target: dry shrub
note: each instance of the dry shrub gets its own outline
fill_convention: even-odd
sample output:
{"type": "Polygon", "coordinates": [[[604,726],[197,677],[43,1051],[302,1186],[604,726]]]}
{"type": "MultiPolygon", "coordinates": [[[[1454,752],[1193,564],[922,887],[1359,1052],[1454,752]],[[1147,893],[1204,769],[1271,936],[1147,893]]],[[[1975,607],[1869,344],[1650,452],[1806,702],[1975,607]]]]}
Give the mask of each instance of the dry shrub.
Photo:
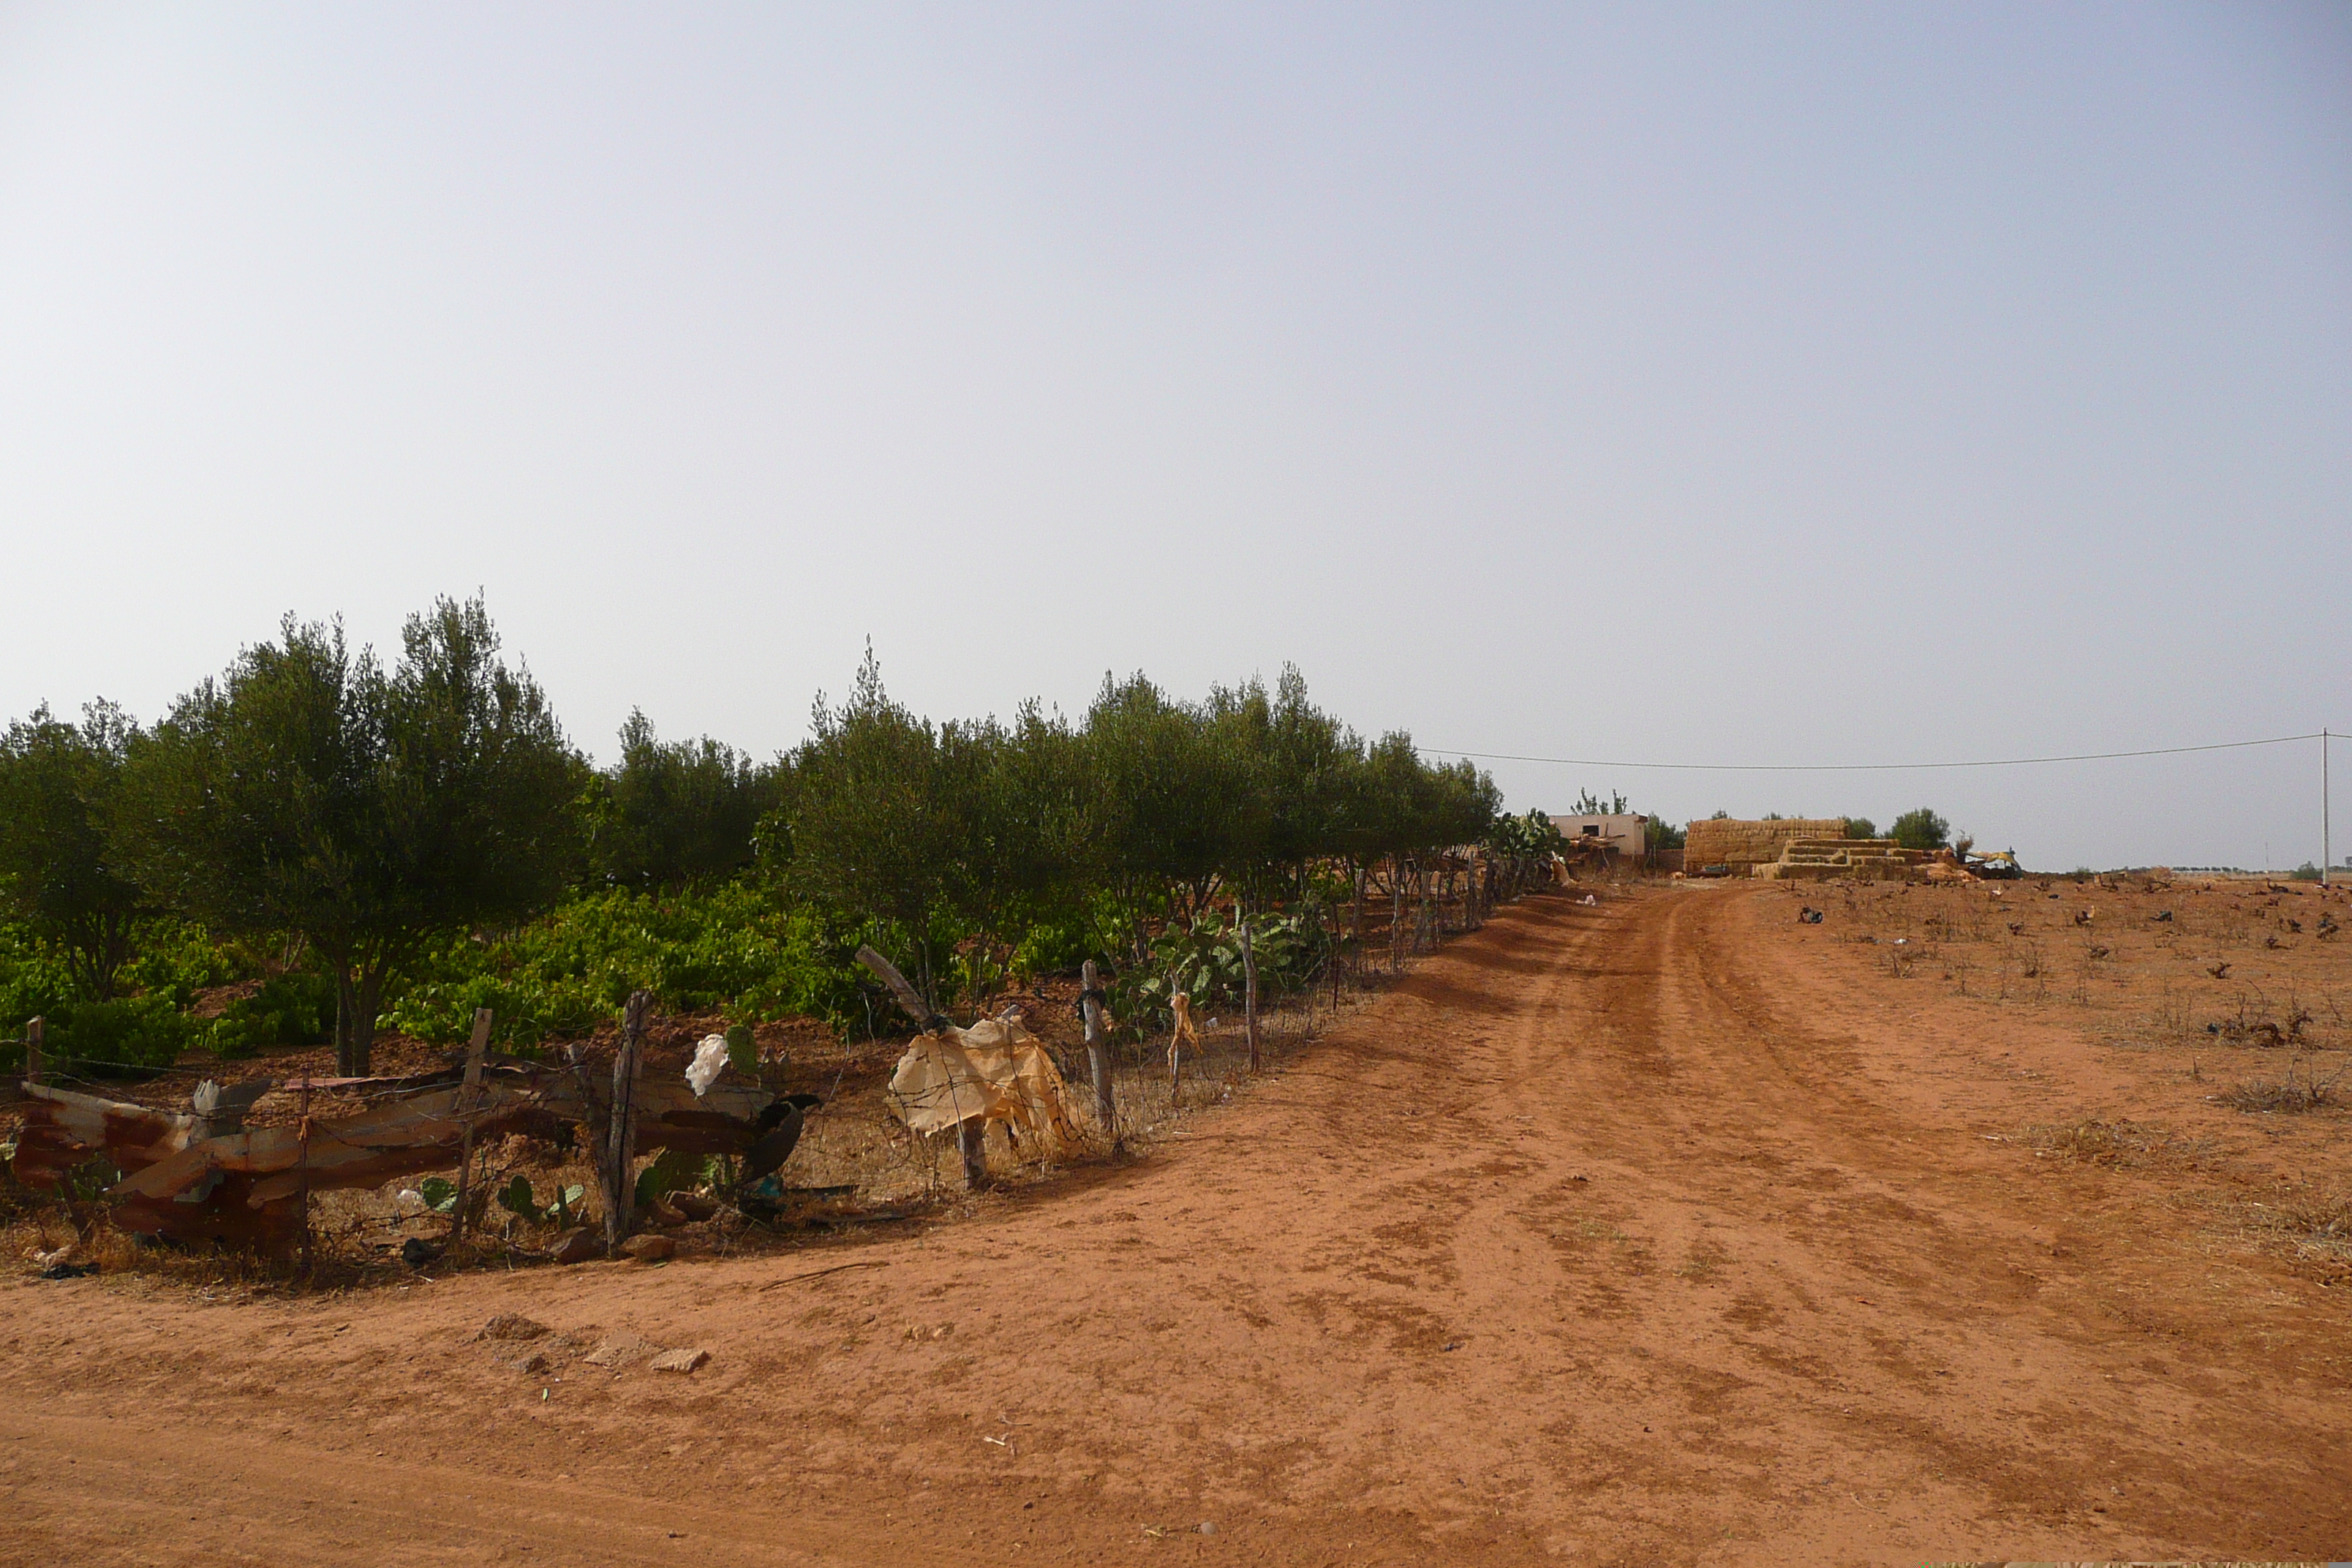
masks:
{"type": "Polygon", "coordinates": [[[2324,1078],[2310,1065],[2299,1080],[2291,1064],[2287,1074],[2276,1080],[2250,1079],[2238,1084],[2218,1095],[2218,1101],[2245,1113],[2298,1113],[2320,1111],[2330,1108],[2336,1102],[2336,1088],[2347,1068],[2342,1068],[2324,1078]]]}
{"type": "Polygon", "coordinates": [[[2315,1269],[2332,1284],[2352,1283],[2352,1191],[2321,1192],[2304,1187],[2265,1202],[2248,1203],[2239,1211],[2246,1230],[2276,1244],[2283,1241],[2294,1259],[2315,1269]]]}
{"type": "Polygon", "coordinates": [[[2297,1237],[2352,1248],[2352,1192],[2327,1194],[2299,1194],[2274,1207],[2280,1227],[2297,1237]]]}
{"type": "Polygon", "coordinates": [[[2095,1118],[2069,1123],[2027,1128],[2023,1140],[2037,1150],[2097,1165],[2117,1167],[2193,1169],[2214,1157],[2219,1148],[2211,1140],[2186,1138],[2161,1127],[2122,1119],[2111,1121],[2095,1118]]]}

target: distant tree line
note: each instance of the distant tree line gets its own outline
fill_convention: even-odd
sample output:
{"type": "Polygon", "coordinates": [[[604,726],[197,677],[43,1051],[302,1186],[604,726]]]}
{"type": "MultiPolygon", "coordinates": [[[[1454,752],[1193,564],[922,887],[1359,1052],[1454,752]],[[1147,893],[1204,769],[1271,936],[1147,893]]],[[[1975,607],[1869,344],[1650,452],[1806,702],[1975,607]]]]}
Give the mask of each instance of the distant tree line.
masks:
{"type": "Polygon", "coordinates": [[[1479,842],[1525,877],[1548,850],[1549,822],[1504,816],[1493,781],[1469,763],[1429,763],[1402,732],[1370,741],[1312,703],[1296,669],[1184,702],[1139,675],[1105,682],[1077,722],[1027,703],[1010,719],[927,721],[890,699],[870,651],[842,702],[817,700],[809,740],[790,753],[760,763],[716,741],[662,742],[641,712],[623,725],[616,761],[599,770],[572,745],[536,680],[506,660],[482,603],[443,600],[405,624],[396,661],[348,647],[339,626],[287,621],[145,729],[105,703],[71,723],[40,709],[0,738],[0,904],[64,963],[77,994],[108,1004],[158,922],[193,922],[216,937],[295,951],[331,985],[340,1069],[363,1075],[385,997],[462,933],[498,932],[599,890],[675,898],[724,884],[871,927],[895,942],[928,989],[943,970],[1023,947],[1051,959],[1142,957],[1156,929],[1198,922],[1214,905],[1329,911],[1352,897],[1359,933],[1367,879],[1479,842]]]}

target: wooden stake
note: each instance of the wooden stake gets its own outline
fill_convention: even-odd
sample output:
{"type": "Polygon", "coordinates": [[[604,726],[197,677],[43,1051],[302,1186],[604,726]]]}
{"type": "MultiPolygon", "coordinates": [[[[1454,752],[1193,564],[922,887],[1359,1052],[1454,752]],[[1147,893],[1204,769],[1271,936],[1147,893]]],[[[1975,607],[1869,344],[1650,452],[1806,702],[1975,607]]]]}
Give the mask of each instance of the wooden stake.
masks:
{"type": "Polygon", "coordinates": [[[484,1059],[492,1026],[493,1010],[486,1007],[476,1010],[461,1088],[454,1105],[463,1123],[460,1168],[453,1215],[451,1246],[461,1240],[466,1228],[474,1137],[471,1112],[478,1097],[484,1068],[484,1059]]]}
{"type": "Polygon", "coordinates": [[[314,1264],[313,1241],[310,1213],[310,1192],[308,1148],[311,1129],[310,1114],[311,1076],[307,1072],[302,1079],[298,1113],[299,1202],[301,1220],[301,1255],[306,1268],[314,1264]]]}
{"type": "Polygon", "coordinates": [[[651,997],[643,990],[633,993],[625,1005],[621,1043],[614,1060],[614,1084],[607,1143],[604,1152],[604,1226],[607,1249],[616,1251],[630,1233],[634,1205],[633,1165],[635,1148],[634,1091],[651,997]]]}
{"type": "Polygon", "coordinates": [[[1115,1152],[1118,1146],[1113,1078],[1108,1047],[1102,1024],[1103,1009],[1098,999],[1100,989],[1097,964],[1089,958],[1083,965],[1081,1011],[1090,1074],[1094,1089],[1096,1119],[1104,1134],[1111,1140],[1115,1152]]]}
{"type": "Polygon", "coordinates": [[[37,1083],[46,1069],[43,1056],[45,1038],[45,1018],[37,1016],[27,1021],[26,1027],[26,1049],[24,1079],[26,1083],[37,1083]]]}
{"type": "Polygon", "coordinates": [[[1245,1001],[1244,1017],[1248,1070],[1254,1074],[1262,1070],[1262,1062],[1257,1005],[1257,978],[1255,964],[1252,930],[1246,912],[1236,906],[1240,917],[1240,942],[1244,973],[1245,1001]]]}
{"type": "Polygon", "coordinates": [[[929,1033],[934,1026],[937,1017],[919,993],[888,960],[869,946],[862,945],[856,952],[856,958],[888,987],[901,1008],[919,1029],[929,1033]]]}
{"type": "Polygon", "coordinates": [[[1403,905],[1403,864],[1401,858],[1392,856],[1391,859],[1391,872],[1392,900],[1391,934],[1391,973],[1402,973],[1402,916],[1403,905]]]}
{"type": "Polygon", "coordinates": [[[985,1163],[985,1134],[987,1123],[985,1118],[972,1117],[958,1122],[958,1140],[967,1190],[978,1191],[989,1184],[985,1163]]]}

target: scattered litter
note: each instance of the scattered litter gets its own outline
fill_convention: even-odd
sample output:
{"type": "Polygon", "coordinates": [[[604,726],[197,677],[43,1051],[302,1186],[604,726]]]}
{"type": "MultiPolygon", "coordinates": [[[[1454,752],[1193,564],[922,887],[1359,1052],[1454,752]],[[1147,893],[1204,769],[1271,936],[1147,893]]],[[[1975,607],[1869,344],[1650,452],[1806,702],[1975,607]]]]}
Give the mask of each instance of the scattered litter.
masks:
{"type": "Polygon", "coordinates": [[[97,1275],[100,1271],[95,1263],[58,1262],[42,1268],[37,1277],[44,1280],[58,1281],[97,1275]]]}
{"type": "Polygon", "coordinates": [[[709,1362],[711,1353],[700,1348],[682,1348],[665,1352],[652,1358],[648,1368],[654,1371],[692,1373],[709,1362]]]}
{"type": "Polygon", "coordinates": [[[1581,905],[1588,906],[1597,905],[1597,896],[1589,893],[1580,900],[1581,905]]]}
{"type": "Polygon", "coordinates": [[[403,1262],[412,1268],[420,1268],[437,1259],[441,1254],[440,1248],[417,1237],[411,1237],[404,1241],[400,1249],[400,1256],[403,1262]]]}
{"type": "Polygon", "coordinates": [[[1800,923],[1818,925],[1823,922],[1824,911],[1807,907],[1801,907],[1798,919],[1800,923]]]}
{"type": "Polygon", "coordinates": [[[1443,1346],[1443,1352],[1450,1352],[1462,1348],[1463,1342],[1449,1342],[1443,1346]]]}

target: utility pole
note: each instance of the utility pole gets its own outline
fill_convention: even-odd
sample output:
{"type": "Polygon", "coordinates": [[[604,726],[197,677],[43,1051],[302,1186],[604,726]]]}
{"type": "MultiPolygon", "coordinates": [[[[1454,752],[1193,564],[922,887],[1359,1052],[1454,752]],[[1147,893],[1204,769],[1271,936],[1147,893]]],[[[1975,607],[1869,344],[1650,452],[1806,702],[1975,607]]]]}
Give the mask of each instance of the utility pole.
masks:
{"type": "Polygon", "coordinates": [[[2332,847],[2330,830],[2329,766],[2329,731],[2323,727],[2322,736],[2323,782],[2323,849],[2320,881],[2323,887],[2331,886],[2332,847]]]}

